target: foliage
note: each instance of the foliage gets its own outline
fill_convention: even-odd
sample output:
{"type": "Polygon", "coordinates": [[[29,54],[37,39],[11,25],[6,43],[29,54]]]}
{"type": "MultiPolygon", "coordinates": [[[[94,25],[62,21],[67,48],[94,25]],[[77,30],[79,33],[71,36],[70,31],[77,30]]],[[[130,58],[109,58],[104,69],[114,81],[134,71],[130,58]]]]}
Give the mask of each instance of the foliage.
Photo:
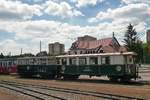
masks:
{"type": "Polygon", "coordinates": [[[124,42],[126,47],[128,51],[132,51],[137,53],[138,55],[136,61],[139,62],[143,60],[143,50],[142,43],[138,37],[137,34],[136,30],[135,30],[133,25],[132,24],[128,24],[130,25],[127,27],[127,30],[125,34],[124,42]]]}
{"type": "Polygon", "coordinates": [[[2,52],[0,55],[0,58],[4,58],[4,56],[2,52]]]}
{"type": "Polygon", "coordinates": [[[146,43],[144,44],[143,45],[143,49],[144,53],[143,51],[143,57],[144,63],[150,63],[150,43],[146,43]]]}

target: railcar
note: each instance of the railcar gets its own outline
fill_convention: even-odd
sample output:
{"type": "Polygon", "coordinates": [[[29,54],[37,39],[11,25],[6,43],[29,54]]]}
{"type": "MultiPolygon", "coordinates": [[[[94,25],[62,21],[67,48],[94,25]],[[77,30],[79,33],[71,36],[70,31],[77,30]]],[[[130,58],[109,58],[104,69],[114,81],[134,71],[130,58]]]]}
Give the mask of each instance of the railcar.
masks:
{"type": "Polygon", "coordinates": [[[136,54],[133,52],[126,52],[122,53],[118,52],[119,53],[107,53],[91,54],[87,54],[69,55],[61,55],[56,57],[59,58],[59,64],[63,66],[61,68],[63,77],[67,79],[69,78],[73,79],[77,79],[80,75],[89,75],[90,77],[95,76],[106,76],[112,81],[119,81],[117,80],[125,81],[129,81],[132,79],[136,79],[138,76],[138,68],[135,63],[135,58],[136,54]]]}
{"type": "Polygon", "coordinates": [[[108,53],[90,54],[86,54],[66,55],[61,55],[53,57],[48,56],[42,57],[29,57],[17,58],[17,67],[18,73],[20,76],[27,77],[38,76],[48,78],[59,78],[61,77],[65,79],[75,79],[79,78],[80,75],[89,75],[90,77],[94,76],[98,76],[98,77],[102,76],[106,76],[112,81],[119,81],[117,80],[124,81],[131,81],[129,80],[138,78],[138,68],[135,63],[135,59],[136,55],[134,52],[125,52],[121,53],[119,52],[117,53],[108,53]]]}
{"type": "Polygon", "coordinates": [[[1,58],[0,61],[0,74],[7,74],[16,73],[17,72],[16,59],[14,58],[1,58]]]}
{"type": "Polygon", "coordinates": [[[17,67],[18,73],[21,77],[36,77],[49,78],[53,78],[57,77],[58,74],[60,70],[59,68],[61,68],[61,66],[57,64],[56,58],[54,57],[45,56],[43,57],[22,57],[17,59],[17,65],[18,63],[17,67]]]}

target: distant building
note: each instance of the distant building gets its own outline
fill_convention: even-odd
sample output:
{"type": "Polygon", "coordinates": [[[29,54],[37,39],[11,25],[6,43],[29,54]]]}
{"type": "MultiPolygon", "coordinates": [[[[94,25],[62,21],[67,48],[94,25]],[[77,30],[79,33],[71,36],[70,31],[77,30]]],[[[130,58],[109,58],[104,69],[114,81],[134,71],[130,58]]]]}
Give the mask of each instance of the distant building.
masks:
{"type": "Polygon", "coordinates": [[[150,30],[148,30],[146,34],[146,42],[149,43],[150,43],[150,30]]]}
{"type": "Polygon", "coordinates": [[[82,37],[80,37],[73,43],[72,44],[72,45],[68,53],[71,54],[82,54],[97,53],[106,53],[117,52],[121,52],[120,50],[126,51],[122,49],[119,48],[121,47],[119,43],[115,37],[114,36],[110,38],[106,38],[98,40],[94,37],[93,37],[86,35],[82,37]]]}
{"type": "Polygon", "coordinates": [[[65,53],[64,52],[64,48],[65,50],[64,46],[65,45],[58,42],[54,42],[56,43],[50,43],[49,46],[49,55],[57,55],[65,53]]]}

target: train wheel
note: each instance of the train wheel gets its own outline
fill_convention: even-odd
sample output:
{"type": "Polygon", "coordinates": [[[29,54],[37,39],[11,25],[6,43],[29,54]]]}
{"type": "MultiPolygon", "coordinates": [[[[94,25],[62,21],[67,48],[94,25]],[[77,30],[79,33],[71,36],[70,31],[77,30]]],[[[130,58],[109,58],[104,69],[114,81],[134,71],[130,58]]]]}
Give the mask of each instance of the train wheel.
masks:
{"type": "Polygon", "coordinates": [[[109,77],[109,80],[113,82],[118,82],[119,80],[119,78],[117,77],[109,77]]]}
{"type": "Polygon", "coordinates": [[[122,77],[120,80],[121,82],[126,83],[130,82],[131,80],[131,78],[127,77],[122,77]]]}

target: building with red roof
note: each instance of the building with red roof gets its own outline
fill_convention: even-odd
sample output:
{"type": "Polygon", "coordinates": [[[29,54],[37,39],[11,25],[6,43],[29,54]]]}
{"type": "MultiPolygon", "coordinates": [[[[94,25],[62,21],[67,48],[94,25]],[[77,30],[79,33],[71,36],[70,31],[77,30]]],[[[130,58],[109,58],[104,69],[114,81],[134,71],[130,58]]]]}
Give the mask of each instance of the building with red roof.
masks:
{"type": "Polygon", "coordinates": [[[69,54],[81,54],[96,53],[106,53],[117,52],[121,52],[119,51],[123,49],[120,49],[120,47],[122,48],[117,40],[114,36],[114,35],[110,38],[106,38],[97,40],[96,38],[91,36],[86,35],[82,37],[78,37],[78,39],[74,42],[72,44],[71,48],[69,50],[69,54]]]}

